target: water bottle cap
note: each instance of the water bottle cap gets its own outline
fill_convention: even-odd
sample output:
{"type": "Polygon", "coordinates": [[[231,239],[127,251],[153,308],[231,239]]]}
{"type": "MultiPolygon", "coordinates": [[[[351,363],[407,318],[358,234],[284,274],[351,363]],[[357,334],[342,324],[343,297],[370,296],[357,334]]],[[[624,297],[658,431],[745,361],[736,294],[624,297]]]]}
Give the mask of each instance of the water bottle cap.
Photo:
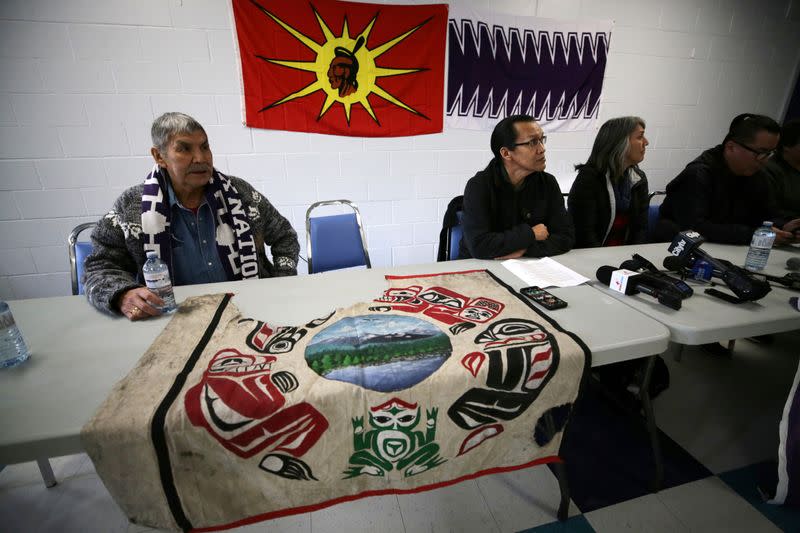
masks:
{"type": "Polygon", "coordinates": [[[762,224],[763,226],[767,226],[771,228],[773,226],[773,222],[771,221],[763,221],[762,224]]]}
{"type": "Polygon", "coordinates": [[[153,250],[148,250],[146,253],[147,258],[156,257],[158,256],[157,252],[153,250]]]}

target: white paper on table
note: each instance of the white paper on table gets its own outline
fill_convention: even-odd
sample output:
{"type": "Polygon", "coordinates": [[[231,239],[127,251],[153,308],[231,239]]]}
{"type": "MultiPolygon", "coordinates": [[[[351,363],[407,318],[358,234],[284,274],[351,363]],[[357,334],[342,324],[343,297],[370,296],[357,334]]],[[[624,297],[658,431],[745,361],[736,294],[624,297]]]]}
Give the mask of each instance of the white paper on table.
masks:
{"type": "Polygon", "coordinates": [[[590,280],[548,257],[536,259],[510,259],[502,262],[503,266],[530,286],[538,286],[542,288],[553,287],[562,287],[577,286],[590,280]]]}

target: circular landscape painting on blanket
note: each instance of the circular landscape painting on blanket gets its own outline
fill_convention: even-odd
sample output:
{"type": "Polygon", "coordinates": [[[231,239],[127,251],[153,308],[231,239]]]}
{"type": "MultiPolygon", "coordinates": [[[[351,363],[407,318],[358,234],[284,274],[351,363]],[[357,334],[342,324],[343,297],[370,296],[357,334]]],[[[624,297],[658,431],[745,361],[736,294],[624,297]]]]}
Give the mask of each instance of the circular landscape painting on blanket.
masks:
{"type": "Polygon", "coordinates": [[[305,358],[310,367],[319,375],[328,379],[346,382],[379,392],[389,392],[403,390],[420,382],[437,370],[450,356],[452,349],[448,336],[432,324],[414,317],[387,315],[363,315],[344,318],[320,331],[306,347],[305,358]]]}

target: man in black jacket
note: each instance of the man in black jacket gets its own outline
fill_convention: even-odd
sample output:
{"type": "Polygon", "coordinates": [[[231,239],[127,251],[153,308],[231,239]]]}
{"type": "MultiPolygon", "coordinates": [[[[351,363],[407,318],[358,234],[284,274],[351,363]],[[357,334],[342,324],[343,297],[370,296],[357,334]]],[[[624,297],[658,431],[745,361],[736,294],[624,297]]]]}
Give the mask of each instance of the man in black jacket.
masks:
{"type": "Polygon", "coordinates": [[[464,196],[463,231],[459,258],[502,259],[522,257],[542,257],[556,255],[569,251],[574,243],[574,228],[565,208],[560,188],[555,178],[544,171],[546,163],[545,152],[546,139],[540,126],[529,115],[515,115],[504,118],[497,124],[492,134],[490,144],[494,157],[486,168],[467,181],[464,196]]]}
{"type": "Polygon", "coordinates": [[[800,217],[800,118],[785,123],[782,127],[780,142],[775,156],[766,165],[764,170],[770,177],[773,195],[776,201],[779,215],[783,216],[786,220],[800,217]]]}
{"type": "Polygon", "coordinates": [[[765,220],[773,221],[777,243],[794,242],[793,230],[800,226],[800,220],[787,221],[779,215],[762,167],[774,152],[779,140],[780,127],[773,119],[762,115],[743,114],[735,117],[722,144],[704,152],[666,186],[667,195],[660,209],[660,219],[656,228],[656,240],[670,241],[677,232],[689,229],[697,231],[710,242],[745,245],[750,243],[754,231],[765,220]]]}

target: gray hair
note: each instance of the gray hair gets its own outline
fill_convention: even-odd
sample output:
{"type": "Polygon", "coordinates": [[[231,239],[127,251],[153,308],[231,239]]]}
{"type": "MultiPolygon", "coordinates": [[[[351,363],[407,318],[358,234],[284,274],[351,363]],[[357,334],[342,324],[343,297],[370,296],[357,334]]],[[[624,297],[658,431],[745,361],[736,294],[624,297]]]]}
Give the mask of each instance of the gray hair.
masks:
{"type": "Polygon", "coordinates": [[[155,119],[151,127],[151,136],[153,145],[162,155],[166,154],[169,142],[175,135],[182,134],[190,134],[199,131],[205,131],[201,124],[192,117],[186,114],[178,112],[167,112],[155,119]]]}
{"type": "Polygon", "coordinates": [[[602,125],[596,137],[589,157],[585,164],[581,164],[574,166],[578,170],[585,166],[591,167],[603,175],[608,171],[611,179],[616,180],[621,177],[625,169],[625,157],[630,146],[629,136],[639,127],[646,128],[643,118],[635,116],[628,116],[610,119],[602,125]]]}

